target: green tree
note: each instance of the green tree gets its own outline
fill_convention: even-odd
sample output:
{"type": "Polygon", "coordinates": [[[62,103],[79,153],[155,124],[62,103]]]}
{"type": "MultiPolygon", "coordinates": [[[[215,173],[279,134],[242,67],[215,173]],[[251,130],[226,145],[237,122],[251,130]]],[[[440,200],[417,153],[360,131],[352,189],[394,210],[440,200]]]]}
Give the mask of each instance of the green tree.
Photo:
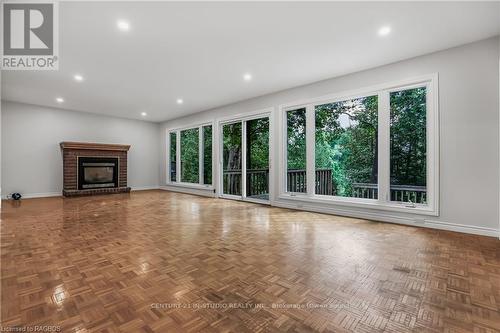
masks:
{"type": "Polygon", "coordinates": [[[362,98],[320,105],[315,108],[316,135],[316,150],[315,163],[317,169],[332,169],[332,179],[335,195],[346,196],[353,196],[353,183],[377,183],[378,164],[377,155],[377,108],[377,95],[362,98]]]}
{"type": "Polygon", "coordinates": [[[181,149],[181,181],[191,183],[199,183],[199,132],[198,128],[189,129],[181,131],[180,139],[181,149]]]}
{"type": "Polygon", "coordinates": [[[300,109],[287,112],[287,162],[288,170],[305,170],[306,166],[306,111],[304,107],[300,109]]]}
{"type": "Polygon", "coordinates": [[[417,88],[399,91],[391,93],[390,98],[391,107],[390,120],[391,129],[390,134],[391,170],[390,174],[391,178],[391,184],[398,185],[405,185],[426,186],[426,87],[417,88]]]}

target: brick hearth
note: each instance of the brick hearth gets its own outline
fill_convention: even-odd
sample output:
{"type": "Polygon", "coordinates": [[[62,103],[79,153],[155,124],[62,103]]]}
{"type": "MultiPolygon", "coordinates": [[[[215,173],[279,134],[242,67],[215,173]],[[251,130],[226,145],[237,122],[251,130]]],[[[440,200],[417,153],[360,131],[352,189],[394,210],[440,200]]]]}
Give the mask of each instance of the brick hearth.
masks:
{"type": "Polygon", "coordinates": [[[130,147],[129,145],[107,144],[92,143],[72,142],[60,142],[63,156],[63,196],[74,196],[129,192],[131,187],[127,187],[127,153],[130,147]],[[84,189],[78,190],[78,156],[83,157],[114,157],[119,159],[118,187],[110,188],[84,189]]]}

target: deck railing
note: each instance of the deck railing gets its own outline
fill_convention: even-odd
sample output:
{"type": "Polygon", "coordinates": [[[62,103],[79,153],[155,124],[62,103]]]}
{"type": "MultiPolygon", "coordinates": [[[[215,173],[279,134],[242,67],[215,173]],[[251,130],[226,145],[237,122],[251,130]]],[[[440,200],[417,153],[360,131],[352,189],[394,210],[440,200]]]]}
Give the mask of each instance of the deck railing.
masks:
{"type": "MultiPolygon", "coordinates": [[[[323,195],[333,195],[332,169],[317,169],[315,172],[315,193],[323,195]]],[[[287,192],[296,192],[303,193],[307,192],[306,170],[287,170],[287,192]]]]}
{"type": "Polygon", "coordinates": [[[247,179],[246,183],[247,189],[247,196],[257,196],[269,193],[269,169],[248,169],[247,172],[247,179]]]}
{"type": "MultiPolygon", "coordinates": [[[[397,185],[390,185],[390,200],[393,201],[406,202],[410,202],[418,204],[425,204],[427,201],[427,191],[425,186],[397,185]]],[[[363,198],[378,198],[378,185],[371,183],[353,183],[353,193],[354,197],[363,198]]]]}
{"type": "Polygon", "coordinates": [[[241,180],[242,172],[241,168],[236,170],[224,170],[223,173],[223,193],[228,194],[234,195],[238,195],[238,196],[242,194],[241,191],[242,184],[241,180]]]}
{"type": "Polygon", "coordinates": [[[353,197],[360,198],[377,199],[378,197],[378,186],[377,184],[369,183],[354,183],[352,184],[353,192],[353,197]]]}
{"type": "MultiPolygon", "coordinates": [[[[408,202],[419,204],[425,204],[427,201],[427,191],[425,186],[391,185],[390,190],[391,201],[408,202]]],[[[247,196],[255,196],[264,195],[269,193],[269,169],[247,169],[247,196]]],[[[331,169],[317,169],[315,172],[315,194],[326,195],[335,195],[335,189],[333,185],[331,169]]],[[[306,170],[287,170],[287,192],[307,193],[306,170]]],[[[242,170],[225,170],[223,174],[223,179],[224,193],[236,195],[241,195],[242,170]]],[[[374,183],[352,183],[352,196],[357,198],[378,199],[378,185],[374,183]]]]}
{"type": "MultiPolygon", "coordinates": [[[[269,169],[247,169],[247,180],[246,184],[247,188],[247,196],[258,196],[270,193],[269,192],[269,169]]],[[[235,170],[224,170],[223,175],[223,179],[224,193],[227,194],[237,195],[241,195],[242,177],[242,171],[239,169],[235,170]]]]}
{"type": "Polygon", "coordinates": [[[315,194],[326,195],[333,195],[334,193],[333,183],[332,178],[332,170],[330,169],[316,169],[315,174],[315,194]]]}
{"type": "MultiPolygon", "coordinates": [[[[256,196],[269,193],[269,169],[247,169],[247,196],[256,196]]],[[[241,183],[242,171],[238,169],[236,170],[225,170],[223,173],[223,179],[224,193],[228,194],[241,195],[241,183]]],[[[306,176],[306,170],[287,170],[287,191],[292,192],[301,192],[305,193],[307,191],[306,176]]],[[[332,171],[329,169],[318,169],[316,172],[315,184],[316,188],[316,194],[333,195],[332,171]]]]}
{"type": "Polygon", "coordinates": [[[176,180],[176,162],[172,161],[170,163],[170,179],[172,180],[176,180]]]}
{"type": "Polygon", "coordinates": [[[286,184],[288,193],[289,192],[294,192],[303,193],[307,192],[306,170],[288,170],[287,173],[287,179],[286,184]]]}

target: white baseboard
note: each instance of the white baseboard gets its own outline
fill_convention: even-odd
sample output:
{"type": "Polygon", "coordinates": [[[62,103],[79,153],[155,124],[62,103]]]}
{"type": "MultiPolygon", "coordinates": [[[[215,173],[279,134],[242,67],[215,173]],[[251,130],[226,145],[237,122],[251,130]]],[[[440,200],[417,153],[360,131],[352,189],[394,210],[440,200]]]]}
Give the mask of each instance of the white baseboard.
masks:
{"type": "Polygon", "coordinates": [[[203,196],[208,197],[215,197],[215,193],[212,191],[204,189],[199,189],[186,187],[176,186],[160,186],[161,191],[162,190],[181,193],[188,194],[203,196]]]}
{"type": "MultiPolygon", "coordinates": [[[[20,194],[22,195],[22,199],[41,198],[46,197],[55,197],[62,196],[62,192],[41,192],[43,193],[38,193],[20,194]]],[[[7,198],[7,195],[2,195],[2,198],[5,199],[7,198]]]]}
{"type": "Polygon", "coordinates": [[[498,238],[500,234],[499,230],[491,228],[464,225],[440,221],[422,218],[420,219],[416,219],[408,217],[399,216],[381,212],[358,212],[351,210],[332,208],[325,208],[312,206],[307,208],[306,205],[300,205],[303,207],[299,207],[295,204],[277,201],[273,201],[272,205],[277,207],[286,208],[297,210],[308,211],[357,218],[385,222],[435,229],[451,231],[478,235],[489,236],[498,238]]]}
{"type": "MultiPolygon", "coordinates": [[[[62,191],[60,192],[51,192],[31,193],[24,193],[26,194],[21,193],[22,197],[22,199],[41,198],[46,197],[53,197],[62,196],[62,191]]],[[[145,186],[143,187],[134,187],[130,189],[133,191],[150,190],[159,189],[159,186],[145,186]]],[[[6,199],[7,198],[7,194],[3,195],[1,195],[2,199],[6,199]]]]}
{"type": "Polygon", "coordinates": [[[135,187],[131,187],[131,191],[136,191],[151,190],[155,190],[160,188],[159,184],[154,186],[143,186],[135,187]]]}
{"type": "Polygon", "coordinates": [[[455,231],[457,232],[473,234],[486,236],[497,237],[497,239],[500,235],[500,231],[492,228],[481,227],[477,226],[470,226],[452,223],[442,221],[428,220],[426,218],[424,226],[426,227],[443,230],[455,231]]]}

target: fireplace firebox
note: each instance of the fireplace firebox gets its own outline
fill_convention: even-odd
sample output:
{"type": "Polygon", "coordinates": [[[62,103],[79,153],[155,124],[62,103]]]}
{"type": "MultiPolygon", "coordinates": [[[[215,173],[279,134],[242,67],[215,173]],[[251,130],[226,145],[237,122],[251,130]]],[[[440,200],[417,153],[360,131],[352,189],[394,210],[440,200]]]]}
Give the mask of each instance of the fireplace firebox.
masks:
{"type": "Polygon", "coordinates": [[[118,158],[112,157],[84,157],[78,156],[78,189],[81,190],[103,188],[111,188],[118,187],[118,158]]]}

